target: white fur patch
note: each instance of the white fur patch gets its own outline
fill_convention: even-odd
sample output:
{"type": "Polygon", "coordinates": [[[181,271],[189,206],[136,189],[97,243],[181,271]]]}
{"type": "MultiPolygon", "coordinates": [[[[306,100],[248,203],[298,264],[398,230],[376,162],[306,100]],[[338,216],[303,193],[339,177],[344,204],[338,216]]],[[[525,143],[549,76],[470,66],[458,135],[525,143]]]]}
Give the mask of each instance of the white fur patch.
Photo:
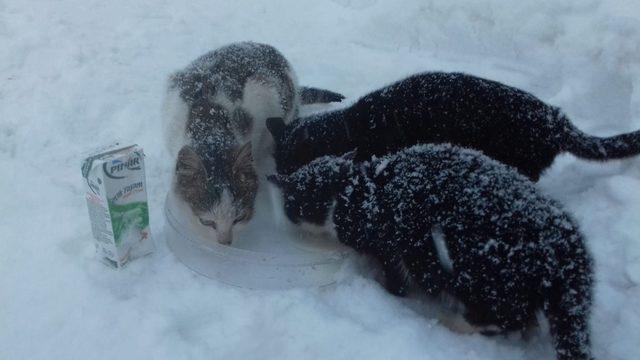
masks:
{"type": "Polygon", "coordinates": [[[244,139],[252,141],[252,153],[257,164],[261,164],[266,158],[269,158],[273,151],[273,140],[266,128],[266,119],[270,117],[285,117],[281,104],[281,96],[275,79],[249,79],[243,88],[242,109],[248,113],[253,119],[252,133],[250,139],[244,139]]]}
{"type": "Polygon", "coordinates": [[[174,187],[170,194],[171,198],[171,202],[176,209],[179,216],[179,221],[188,226],[190,230],[205,239],[210,239],[210,241],[228,245],[232,243],[233,239],[233,233],[245,224],[233,224],[237,214],[237,210],[233,203],[232,198],[227,190],[223,191],[220,201],[217,206],[198,216],[192,210],[188,203],[181,198],[176,192],[174,187]],[[204,225],[199,221],[201,220],[214,221],[216,224],[216,228],[204,225]]]}
{"type": "MultiPolygon", "coordinates": [[[[269,197],[267,202],[271,205],[270,209],[273,216],[273,220],[276,224],[281,225],[287,223],[287,218],[284,212],[284,202],[281,188],[270,182],[266,182],[267,186],[261,188],[267,190],[269,197]]],[[[259,189],[259,195],[262,193],[259,189]]]]}
{"type": "Polygon", "coordinates": [[[219,201],[214,208],[212,208],[209,212],[199,215],[202,220],[214,221],[216,225],[215,230],[217,234],[217,241],[222,244],[230,244],[233,240],[233,232],[234,222],[237,215],[237,209],[233,202],[233,198],[226,188],[222,193],[219,201]]]}
{"type": "Polygon", "coordinates": [[[215,95],[211,100],[216,104],[223,107],[228,113],[232,113],[240,104],[239,103],[235,103],[222,91],[217,91],[215,95]]]}
{"type": "Polygon", "coordinates": [[[333,216],[337,201],[334,200],[332,204],[329,208],[328,216],[323,225],[319,225],[303,222],[299,224],[300,229],[305,232],[316,235],[328,235],[333,238],[337,238],[337,234],[333,220],[333,216]]]}
{"type": "Polygon", "coordinates": [[[284,115],[280,102],[281,96],[273,79],[249,79],[245,85],[243,91],[242,104],[242,108],[250,114],[255,119],[260,119],[264,120],[270,117],[283,117],[284,115]]]}
{"type": "Polygon", "coordinates": [[[445,237],[441,227],[438,224],[431,229],[431,234],[433,239],[434,245],[438,254],[439,259],[444,269],[450,272],[454,271],[453,270],[453,264],[446,246],[445,237]]]}

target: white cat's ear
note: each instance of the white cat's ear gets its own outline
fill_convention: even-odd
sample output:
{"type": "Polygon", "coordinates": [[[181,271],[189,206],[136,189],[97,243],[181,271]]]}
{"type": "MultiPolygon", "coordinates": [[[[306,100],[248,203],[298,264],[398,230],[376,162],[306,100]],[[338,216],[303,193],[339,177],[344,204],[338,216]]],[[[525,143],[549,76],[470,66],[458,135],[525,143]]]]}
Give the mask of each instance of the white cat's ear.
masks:
{"type": "Polygon", "coordinates": [[[203,172],[206,178],[206,170],[199,155],[195,151],[192,147],[187,145],[182,147],[178,154],[176,165],[176,172],[179,177],[193,177],[203,172]]]}
{"type": "Polygon", "coordinates": [[[286,128],[286,124],[284,122],[283,118],[276,117],[272,118],[268,118],[266,121],[266,126],[273,138],[276,144],[280,144],[283,142],[286,128]]]}
{"type": "Polygon", "coordinates": [[[206,197],[206,190],[207,172],[201,159],[197,153],[189,146],[184,146],[180,151],[178,155],[175,172],[177,191],[188,203],[197,208],[202,208],[206,197]]]}
{"type": "Polygon", "coordinates": [[[233,164],[232,168],[234,173],[245,173],[254,171],[253,162],[252,150],[252,146],[251,142],[247,142],[234,152],[234,157],[233,164]]]}

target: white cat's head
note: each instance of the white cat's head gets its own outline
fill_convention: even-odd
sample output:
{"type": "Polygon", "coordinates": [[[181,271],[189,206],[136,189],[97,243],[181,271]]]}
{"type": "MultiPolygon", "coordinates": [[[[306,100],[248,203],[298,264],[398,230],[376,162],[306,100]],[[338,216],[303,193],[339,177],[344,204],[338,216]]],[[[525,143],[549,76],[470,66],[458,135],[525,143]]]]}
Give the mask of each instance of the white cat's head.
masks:
{"type": "Polygon", "coordinates": [[[219,151],[213,156],[200,155],[195,149],[189,146],[184,146],[179,152],[176,165],[175,174],[174,191],[179,198],[188,204],[191,210],[209,239],[218,243],[228,245],[232,243],[234,234],[247,223],[253,216],[255,199],[258,185],[257,176],[254,170],[250,151],[252,146],[248,143],[238,148],[227,151],[219,151]]]}

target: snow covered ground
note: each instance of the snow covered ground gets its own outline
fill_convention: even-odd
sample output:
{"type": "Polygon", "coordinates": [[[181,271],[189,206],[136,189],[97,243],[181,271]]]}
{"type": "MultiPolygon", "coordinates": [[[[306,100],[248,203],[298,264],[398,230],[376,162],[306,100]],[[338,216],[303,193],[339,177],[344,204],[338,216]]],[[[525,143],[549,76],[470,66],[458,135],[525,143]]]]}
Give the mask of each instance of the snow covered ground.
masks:
{"type": "MultiPolygon", "coordinates": [[[[237,289],[194,274],[173,257],[162,238],[162,206],[172,164],[161,143],[160,112],[166,76],[204,52],[235,40],[253,40],[273,44],[290,59],[302,83],[342,91],[351,101],[367,91],[420,70],[462,70],[527,89],[548,102],[562,107],[581,129],[601,136],[640,128],[640,3],[636,1],[563,0],[489,1],[410,0],[256,1],[94,1],[78,0],[0,1],[0,6],[0,359],[214,358],[341,359],[533,359],[554,357],[548,333],[540,331],[531,340],[454,334],[439,324],[428,303],[420,299],[401,300],[386,293],[376,281],[370,264],[358,258],[340,283],[329,288],[272,292],[237,289]],[[95,259],[79,167],[83,152],[116,139],[146,147],[151,217],[157,252],[118,272],[110,270],[95,259]]],[[[596,260],[597,282],[592,320],[594,351],[598,359],[637,359],[640,342],[640,158],[595,165],[563,155],[540,183],[541,190],[563,202],[580,223],[596,260]]]]}

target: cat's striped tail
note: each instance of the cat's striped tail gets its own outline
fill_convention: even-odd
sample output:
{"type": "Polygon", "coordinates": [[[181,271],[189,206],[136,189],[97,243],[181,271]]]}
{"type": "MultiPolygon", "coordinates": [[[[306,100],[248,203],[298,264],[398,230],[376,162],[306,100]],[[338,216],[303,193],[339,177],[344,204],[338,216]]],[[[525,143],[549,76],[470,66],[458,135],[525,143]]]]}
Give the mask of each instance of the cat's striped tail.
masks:
{"type": "Polygon", "coordinates": [[[310,87],[302,87],[299,89],[300,103],[304,104],[323,103],[338,102],[342,101],[345,97],[341,94],[328,90],[310,87]]]}

